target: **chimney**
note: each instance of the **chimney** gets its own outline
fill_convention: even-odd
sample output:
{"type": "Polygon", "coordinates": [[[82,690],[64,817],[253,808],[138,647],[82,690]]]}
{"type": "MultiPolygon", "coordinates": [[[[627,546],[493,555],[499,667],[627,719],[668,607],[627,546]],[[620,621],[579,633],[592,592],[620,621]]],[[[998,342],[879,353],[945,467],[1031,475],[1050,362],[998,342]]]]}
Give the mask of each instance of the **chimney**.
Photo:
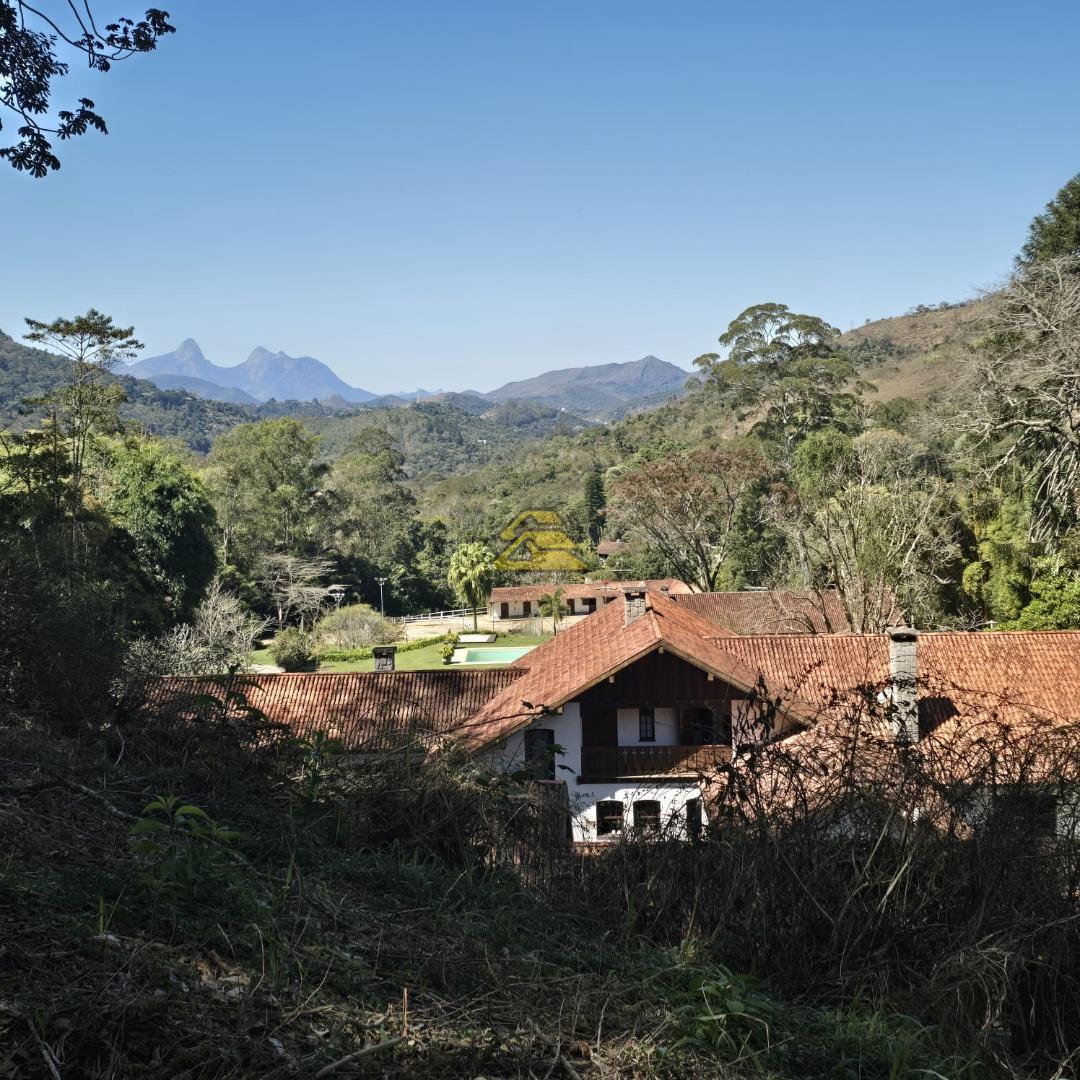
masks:
{"type": "Polygon", "coordinates": [[[624,613],[625,625],[629,625],[645,614],[647,607],[645,590],[627,590],[624,595],[625,599],[625,609],[624,613]]]}
{"type": "Polygon", "coordinates": [[[889,684],[888,697],[891,704],[890,713],[895,736],[899,742],[912,743],[919,740],[917,676],[917,631],[907,626],[893,626],[885,629],[889,639],[889,684]]]}
{"type": "Polygon", "coordinates": [[[396,645],[390,645],[388,646],[377,646],[372,649],[375,662],[375,672],[395,672],[395,663],[396,645]]]}

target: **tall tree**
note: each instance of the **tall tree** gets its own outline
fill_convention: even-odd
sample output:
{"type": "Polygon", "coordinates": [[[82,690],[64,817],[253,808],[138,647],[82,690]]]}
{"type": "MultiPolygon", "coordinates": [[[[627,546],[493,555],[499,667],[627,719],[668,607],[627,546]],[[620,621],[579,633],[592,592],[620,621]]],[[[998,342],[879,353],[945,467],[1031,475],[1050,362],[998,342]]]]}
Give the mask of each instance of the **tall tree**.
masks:
{"type": "Polygon", "coordinates": [[[323,502],[322,485],[325,468],[317,458],[319,439],[293,418],[282,418],[241,425],[219,437],[211,452],[208,480],[214,499],[221,537],[223,563],[249,569],[259,556],[273,552],[305,554],[319,532],[323,502]]]}
{"type": "Polygon", "coordinates": [[[374,602],[379,594],[370,592],[375,577],[389,577],[391,597],[408,607],[421,602],[426,590],[418,579],[417,558],[425,539],[419,521],[415,496],[406,485],[403,459],[392,436],[382,428],[365,428],[353,436],[341,457],[333,464],[325,486],[329,508],[325,520],[325,546],[343,556],[342,567],[356,588],[374,602]]]}
{"type": "Polygon", "coordinates": [[[172,616],[187,618],[202,598],[216,571],[216,553],[214,541],[215,514],[204,484],[178,455],[160,444],[130,436],[123,440],[101,441],[92,457],[93,493],[103,510],[130,535],[143,572],[155,583],[172,616]]]}
{"type": "Polygon", "coordinates": [[[714,590],[736,535],[737,514],[746,491],[766,472],[766,463],[758,451],[749,445],[733,444],[719,448],[698,450],[688,455],[671,455],[664,460],[649,463],[619,478],[612,487],[612,511],[629,534],[638,536],[659,554],[668,572],[706,592],[714,590]]]}
{"type": "Polygon", "coordinates": [[[1031,509],[1031,539],[1042,543],[1071,528],[1080,518],[1080,264],[1080,256],[1037,261],[1020,269],[998,297],[988,336],[967,357],[953,396],[951,426],[966,429],[995,477],[1018,463],[1029,478],[1027,495],[1031,509]]]}
{"type": "Polygon", "coordinates": [[[328,560],[303,558],[291,553],[267,553],[257,560],[255,571],[256,579],[265,599],[274,612],[278,629],[283,629],[293,620],[298,621],[301,631],[313,625],[330,601],[329,592],[323,580],[329,573],[332,565],[328,560]]]}
{"type": "Polygon", "coordinates": [[[767,303],[748,308],[735,318],[718,341],[729,350],[726,358],[716,353],[703,354],[693,362],[707,376],[706,389],[720,405],[733,410],[739,420],[751,419],[754,431],[777,444],[789,460],[798,440],[812,431],[835,424],[854,411],[856,399],[849,384],[856,373],[851,361],[835,353],[839,331],[818,317],[794,313],[783,304],[767,303]]]}
{"type": "MultiPolygon", "coordinates": [[[[946,481],[926,471],[919,447],[904,435],[878,429],[852,440],[832,432],[817,433],[799,447],[790,487],[775,491],[770,506],[773,523],[785,536],[796,563],[796,575],[801,585],[823,594],[825,589],[837,590],[853,630],[876,633],[903,615],[923,626],[940,616],[940,590],[958,575],[960,553],[955,512],[946,481]]],[[[828,608],[822,601],[819,611],[828,619],[828,608]]]]}
{"type": "Polygon", "coordinates": [[[586,475],[584,494],[585,524],[588,539],[594,544],[598,543],[601,537],[603,528],[603,517],[606,505],[606,499],[603,467],[595,460],[586,475]]]}
{"type": "Polygon", "coordinates": [[[494,581],[494,556],[486,545],[476,542],[471,542],[462,545],[453,552],[449,563],[448,581],[467,606],[473,609],[474,631],[478,628],[477,610],[484,604],[494,581]]]}
{"type": "Polygon", "coordinates": [[[1071,256],[1080,256],[1080,173],[1064,185],[1057,194],[1046,206],[1043,212],[1035,217],[1030,225],[1029,236],[1016,263],[1021,266],[1028,266],[1045,260],[1071,256]]]}
{"type": "Polygon", "coordinates": [[[123,398],[123,391],[117,384],[106,379],[108,373],[120,360],[133,358],[142,347],[132,327],[122,328],[114,325],[111,317],[90,308],[86,314],[70,318],[60,317],[49,323],[27,318],[27,339],[50,348],[69,361],[69,380],[64,387],[34,400],[33,405],[44,409],[49,426],[55,438],[63,444],[69,458],[72,501],[77,505],[83,497],[83,473],[89,440],[95,431],[115,430],[119,423],[117,409],[123,398]]]}
{"type": "Polygon", "coordinates": [[[93,129],[106,135],[107,127],[90,98],[78,98],[77,108],[56,111],[54,120],[49,119],[53,82],[68,74],[69,66],[57,53],[58,42],[86,60],[91,71],[108,72],[113,64],[137,54],[152,52],[163,36],[174,32],[167,12],[152,7],[139,22],[125,17],[99,28],[89,2],[27,4],[24,0],[0,0],[0,106],[15,114],[19,142],[0,148],[0,155],[16,169],[40,178],[61,167],[49,137],[67,140],[93,129]]]}

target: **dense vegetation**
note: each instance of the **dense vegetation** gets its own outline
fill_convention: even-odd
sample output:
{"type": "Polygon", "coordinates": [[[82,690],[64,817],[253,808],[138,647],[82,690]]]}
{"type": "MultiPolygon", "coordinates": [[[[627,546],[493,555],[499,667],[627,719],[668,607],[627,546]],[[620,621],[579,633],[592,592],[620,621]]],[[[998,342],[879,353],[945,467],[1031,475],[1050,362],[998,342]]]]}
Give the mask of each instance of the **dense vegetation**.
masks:
{"type": "MultiPolygon", "coordinates": [[[[897,748],[851,751],[861,715],[836,734],[843,768],[817,769],[770,747],[756,768],[713,776],[718,813],[695,843],[630,837],[600,857],[575,858],[562,844],[566,823],[526,775],[496,775],[452,750],[423,770],[410,752],[357,759],[325,739],[298,740],[243,706],[242,685],[230,680],[183,719],[142,709],[147,675],[235,670],[268,624],[299,667],[320,647],[358,652],[397,633],[376,611],[380,577],[393,611],[476,601],[496,579],[491,556],[498,532],[523,508],[558,506],[588,561],[601,534],[629,541],[608,565],[626,572],[680,575],[702,587],[791,583],[838,590],[856,628],[876,629],[902,611],[921,625],[1080,627],[1080,416],[1074,380],[1080,330],[1080,261],[1059,251],[1026,259],[991,302],[975,343],[955,354],[952,395],[879,401],[866,383],[907,356],[905,344],[858,346],[819,319],[770,302],[737,316],[686,398],[638,416],[474,457],[465,406],[442,403],[305,420],[199,403],[223,422],[202,456],[131,421],[143,389],[109,370],[137,346],[132,332],[96,311],[31,327],[47,354],[0,341],[25,412],[0,439],[0,835],[0,1075],[87,1076],[588,1075],[855,1077],[1070,1075],[1079,1043],[1075,842],[1048,834],[1041,813],[994,771],[1006,756],[1062,785],[1079,781],[1075,745],[1048,737],[1017,739],[1010,725],[982,715],[981,751],[953,748],[968,772],[956,780],[897,748]],[[800,797],[778,805],[764,779],[780,769],[800,797]],[[931,824],[896,810],[907,804],[935,807],[931,824]]],[[[537,432],[556,416],[511,408],[499,423],[537,432]]],[[[554,587],[543,608],[550,619],[562,603],[554,587]]]]}

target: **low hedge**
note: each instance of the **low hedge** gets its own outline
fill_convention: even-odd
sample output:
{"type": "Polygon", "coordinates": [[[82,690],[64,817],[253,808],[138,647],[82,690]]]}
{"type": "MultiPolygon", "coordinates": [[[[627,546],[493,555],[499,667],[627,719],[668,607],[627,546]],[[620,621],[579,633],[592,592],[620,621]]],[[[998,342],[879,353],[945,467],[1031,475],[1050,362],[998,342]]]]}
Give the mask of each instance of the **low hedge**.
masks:
{"type": "MultiPolygon", "coordinates": [[[[345,663],[374,658],[373,646],[366,646],[354,649],[329,649],[319,651],[318,658],[321,663],[345,663]]],[[[456,634],[448,634],[432,638],[396,643],[397,653],[411,651],[456,640],[456,634]]]]}

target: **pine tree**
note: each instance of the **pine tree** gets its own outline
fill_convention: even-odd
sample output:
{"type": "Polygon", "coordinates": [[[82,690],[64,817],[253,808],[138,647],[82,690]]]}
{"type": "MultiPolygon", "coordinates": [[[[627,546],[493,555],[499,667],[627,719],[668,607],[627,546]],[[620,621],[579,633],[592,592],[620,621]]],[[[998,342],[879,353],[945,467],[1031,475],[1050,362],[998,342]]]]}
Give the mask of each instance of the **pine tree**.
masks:
{"type": "Polygon", "coordinates": [[[1036,216],[1031,224],[1028,238],[1017,261],[1022,267],[1054,258],[1080,254],[1080,173],[1065,184],[1052,201],[1047,204],[1043,213],[1036,216]]]}
{"type": "Polygon", "coordinates": [[[588,537],[594,544],[599,541],[602,529],[602,520],[606,504],[603,469],[598,462],[594,462],[586,476],[584,497],[588,537]]]}

